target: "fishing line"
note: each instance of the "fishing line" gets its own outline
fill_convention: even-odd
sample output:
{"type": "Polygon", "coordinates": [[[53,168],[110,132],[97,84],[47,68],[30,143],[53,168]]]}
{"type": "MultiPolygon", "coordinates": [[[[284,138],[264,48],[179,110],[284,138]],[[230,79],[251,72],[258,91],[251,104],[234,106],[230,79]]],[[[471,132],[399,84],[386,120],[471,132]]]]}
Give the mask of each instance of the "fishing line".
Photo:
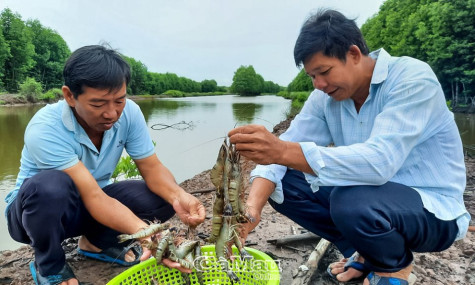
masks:
{"type": "Polygon", "coordinates": [[[195,126],[193,122],[192,121],[188,122],[183,121],[170,125],[168,125],[160,123],[155,124],[150,127],[154,130],[161,130],[169,128],[172,128],[178,130],[184,130],[188,129],[192,130],[195,126]]]}

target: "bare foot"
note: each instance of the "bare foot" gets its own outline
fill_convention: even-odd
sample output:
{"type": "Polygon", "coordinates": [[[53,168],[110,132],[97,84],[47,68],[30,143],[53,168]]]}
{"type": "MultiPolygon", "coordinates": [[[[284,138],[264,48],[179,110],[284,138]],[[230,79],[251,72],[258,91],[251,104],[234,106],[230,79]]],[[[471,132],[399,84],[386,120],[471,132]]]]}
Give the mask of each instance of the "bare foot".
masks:
{"type": "MultiPolygon", "coordinates": [[[[345,258],[337,262],[330,264],[331,272],[332,274],[336,276],[337,280],[342,282],[346,282],[351,280],[362,276],[363,272],[357,270],[351,267],[350,267],[345,271],[344,267],[349,258],[345,258]]],[[[364,263],[364,258],[362,257],[358,254],[356,258],[355,257],[355,261],[362,263],[364,263]]]]}
{"type": "MultiPolygon", "coordinates": [[[[88,240],[85,236],[81,236],[79,239],[78,244],[79,248],[83,250],[94,252],[101,252],[101,249],[95,246],[91,243],[88,240]]],[[[132,250],[129,250],[125,255],[124,259],[125,259],[126,262],[132,262],[137,258],[132,250]]]]}
{"type": "MultiPolygon", "coordinates": [[[[376,275],[383,277],[393,277],[398,278],[404,280],[408,280],[413,268],[413,264],[411,263],[410,265],[403,269],[399,271],[390,273],[386,272],[375,272],[376,275]]],[[[363,285],[368,285],[370,284],[368,279],[366,278],[363,283],[363,285]]]]}

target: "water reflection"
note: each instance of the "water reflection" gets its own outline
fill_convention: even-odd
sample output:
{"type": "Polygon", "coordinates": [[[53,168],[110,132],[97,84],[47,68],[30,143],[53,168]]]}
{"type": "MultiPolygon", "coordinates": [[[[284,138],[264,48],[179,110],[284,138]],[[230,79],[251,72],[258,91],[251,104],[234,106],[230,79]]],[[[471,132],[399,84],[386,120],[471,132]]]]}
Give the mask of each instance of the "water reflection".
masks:
{"type": "Polygon", "coordinates": [[[149,121],[150,117],[157,113],[165,113],[172,116],[176,114],[179,109],[185,108],[191,104],[187,102],[164,100],[144,99],[137,102],[139,104],[146,121],[149,121]]]}
{"type": "Polygon", "coordinates": [[[28,123],[31,118],[43,105],[32,105],[29,106],[0,107],[0,157],[2,161],[0,165],[0,181],[4,180],[7,177],[16,176],[20,163],[19,161],[22,148],[23,148],[23,140],[24,132],[28,123]]]}
{"type": "Polygon", "coordinates": [[[263,107],[261,104],[245,103],[233,103],[232,106],[234,119],[237,123],[242,124],[248,124],[252,122],[256,117],[260,116],[263,107]]]}
{"type": "Polygon", "coordinates": [[[455,114],[455,117],[458,128],[463,142],[467,145],[475,145],[475,115],[473,114],[455,114]]]}

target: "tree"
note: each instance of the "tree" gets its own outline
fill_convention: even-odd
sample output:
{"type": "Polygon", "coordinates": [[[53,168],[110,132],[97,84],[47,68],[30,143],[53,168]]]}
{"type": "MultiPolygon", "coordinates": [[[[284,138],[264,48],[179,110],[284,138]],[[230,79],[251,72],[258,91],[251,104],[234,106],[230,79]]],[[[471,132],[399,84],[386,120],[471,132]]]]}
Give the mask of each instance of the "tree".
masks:
{"type": "Polygon", "coordinates": [[[217,82],[214,80],[203,80],[201,83],[201,92],[213,92],[217,91],[218,85],[217,87],[217,82]]]}
{"type": "Polygon", "coordinates": [[[240,95],[248,96],[257,95],[261,93],[262,85],[263,81],[262,76],[258,75],[255,71],[252,65],[248,66],[240,66],[234,74],[233,78],[233,82],[231,86],[231,91],[240,95]]]}
{"type": "Polygon", "coordinates": [[[26,22],[26,26],[31,30],[33,36],[32,39],[32,43],[35,49],[35,53],[33,56],[35,63],[34,67],[29,71],[30,75],[43,85],[46,90],[53,88],[60,88],[63,83],[62,73],[65,62],[71,53],[69,48],[64,40],[57,32],[52,30],[53,29],[43,27],[38,20],[30,20],[26,22]]]}
{"type": "Polygon", "coordinates": [[[7,91],[12,92],[16,92],[18,89],[19,83],[24,81],[30,69],[34,66],[35,62],[33,58],[34,54],[35,54],[31,31],[27,28],[25,24],[21,19],[20,15],[12,13],[12,11],[8,8],[3,10],[0,16],[0,21],[2,25],[2,31],[4,39],[10,50],[10,53],[5,61],[4,73],[2,80],[7,91]]]}
{"type": "Polygon", "coordinates": [[[19,93],[22,97],[26,98],[28,102],[35,102],[39,99],[42,94],[42,85],[33,78],[27,77],[25,81],[21,85],[20,83],[19,93]]]}
{"type": "Polygon", "coordinates": [[[138,61],[131,57],[123,56],[125,60],[129,63],[131,70],[131,78],[128,87],[128,93],[135,95],[149,93],[146,87],[147,75],[148,71],[146,66],[142,62],[138,61]]]}
{"type": "MultiPolygon", "coordinates": [[[[0,91],[4,89],[5,87],[2,80],[4,78],[5,72],[5,64],[6,60],[10,57],[10,50],[8,45],[4,37],[2,32],[0,30],[0,91]]],[[[0,21],[0,27],[3,27],[3,25],[0,21]]]]}
{"type": "Polygon", "coordinates": [[[287,90],[290,92],[301,91],[309,91],[314,90],[313,84],[311,79],[306,73],[304,69],[302,69],[288,86],[287,90]]]}
{"type": "Polygon", "coordinates": [[[370,49],[384,47],[392,56],[409,56],[417,58],[428,63],[437,75],[446,95],[451,98],[453,104],[461,103],[474,102],[475,92],[475,0],[455,0],[449,1],[427,0],[387,0],[381,7],[379,13],[366,22],[361,29],[370,49]]]}
{"type": "Polygon", "coordinates": [[[271,81],[264,81],[264,84],[262,92],[265,93],[277,93],[282,90],[284,89],[284,88],[275,83],[271,81]]]}

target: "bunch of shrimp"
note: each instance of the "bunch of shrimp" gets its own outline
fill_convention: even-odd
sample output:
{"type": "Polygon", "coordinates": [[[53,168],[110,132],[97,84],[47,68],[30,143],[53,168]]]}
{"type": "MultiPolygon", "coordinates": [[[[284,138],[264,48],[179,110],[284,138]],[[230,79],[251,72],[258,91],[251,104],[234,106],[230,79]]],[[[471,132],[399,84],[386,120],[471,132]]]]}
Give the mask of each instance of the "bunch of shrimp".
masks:
{"type": "MultiPolygon", "coordinates": [[[[134,239],[142,239],[141,244],[153,252],[157,263],[161,263],[164,257],[179,263],[183,267],[189,269],[194,269],[195,260],[201,256],[201,249],[199,241],[195,241],[184,239],[175,235],[176,228],[171,228],[169,223],[152,223],[147,227],[140,231],[132,235],[122,234],[118,236],[119,242],[123,242],[134,239]],[[151,240],[145,240],[148,236],[151,240]]],[[[182,276],[186,284],[190,284],[189,276],[183,273],[182,276]]],[[[199,284],[202,284],[202,276],[201,272],[197,272],[197,276],[199,284]]]]}
{"type": "Polygon", "coordinates": [[[222,269],[228,276],[232,282],[239,282],[239,279],[234,272],[228,268],[227,260],[229,260],[232,254],[232,245],[236,246],[240,254],[244,259],[248,258],[252,258],[244,248],[239,237],[239,227],[241,223],[245,223],[253,219],[246,215],[243,199],[244,199],[244,189],[242,179],[240,161],[240,155],[233,145],[225,138],[219,151],[216,163],[210,173],[210,178],[213,184],[216,188],[216,195],[213,207],[212,227],[210,236],[207,241],[215,244],[215,252],[222,269]]]}

